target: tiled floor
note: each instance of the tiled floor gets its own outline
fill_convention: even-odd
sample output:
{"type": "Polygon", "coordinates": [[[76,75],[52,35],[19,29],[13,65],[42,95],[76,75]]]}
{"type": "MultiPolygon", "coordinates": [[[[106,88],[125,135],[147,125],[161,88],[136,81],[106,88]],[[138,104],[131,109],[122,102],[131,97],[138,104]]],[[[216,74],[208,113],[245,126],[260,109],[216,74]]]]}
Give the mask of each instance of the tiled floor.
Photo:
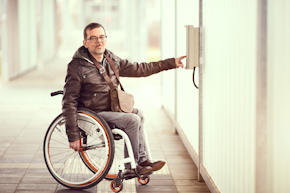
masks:
{"type": "MultiPolygon", "coordinates": [[[[65,75],[67,61],[59,60],[55,60],[51,64],[44,68],[35,70],[28,74],[9,83],[0,82],[0,181],[0,193],[21,192],[39,192],[43,193],[54,192],[62,193],[75,192],[103,192],[101,193],[111,192],[109,185],[110,181],[104,180],[96,186],[82,191],[74,191],[66,188],[58,184],[51,176],[46,168],[43,157],[42,148],[44,135],[50,123],[61,111],[61,96],[52,97],[48,94],[53,91],[62,89],[65,75]]],[[[197,182],[197,169],[178,136],[172,132],[172,125],[165,112],[153,101],[147,103],[149,99],[142,92],[144,83],[148,93],[148,84],[152,90],[152,95],[156,88],[154,78],[146,82],[142,79],[134,81],[134,84],[129,84],[130,81],[124,79],[123,85],[135,95],[135,99],[139,101],[135,105],[145,110],[145,127],[149,137],[149,141],[153,158],[166,160],[167,164],[162,170],[152,175],[150,182],[146,185],[141,185],[134,179],[126,181],[122,192],[145,192],[210,192],[205,183],[197,182]]]]}

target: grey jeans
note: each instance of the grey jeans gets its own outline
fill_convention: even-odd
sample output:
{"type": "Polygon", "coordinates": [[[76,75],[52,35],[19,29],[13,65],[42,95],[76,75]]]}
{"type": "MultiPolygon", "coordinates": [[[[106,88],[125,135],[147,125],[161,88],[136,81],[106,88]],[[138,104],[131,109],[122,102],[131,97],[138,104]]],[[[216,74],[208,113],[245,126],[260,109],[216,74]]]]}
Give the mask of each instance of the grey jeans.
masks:
{"type": "MultiPolygon", "coordinates": [[[[115,125],[118,128],[123,130],[128,136],[131,142],[135,160],[137,164],[139,164],[147,160],[147,156],[146,155],[143,131],[144,119],[143,111],[139,109],[135,108],[134,107],[133,112],[134,113],[129,113],[115,112],[107,111],[96,113],[100,116],[107,122],[111,125],[115,125]]],[[[124,152],[125,158],[128,157],[128,153],[125,145],[124,152]]],[[[130,168],[130,164],[125,164],[125,168],[130,168]]]]}

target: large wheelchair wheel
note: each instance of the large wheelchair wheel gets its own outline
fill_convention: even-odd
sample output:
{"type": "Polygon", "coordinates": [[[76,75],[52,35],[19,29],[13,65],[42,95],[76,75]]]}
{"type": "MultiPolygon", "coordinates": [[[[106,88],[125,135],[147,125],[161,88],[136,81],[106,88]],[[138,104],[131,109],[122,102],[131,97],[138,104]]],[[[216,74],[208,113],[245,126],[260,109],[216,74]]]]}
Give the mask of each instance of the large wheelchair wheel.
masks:
{"type": "Polygon", "coordinates": [[[84,189],[92,187],[101,181],[107,174],[111,167],[114,158],[115,152],[114,139],[109,126],[104,120],[93,112],[87,109],[78,109],[78,116],[77,120],[80,130],[82,150],[78,152],[70,149],[65,127],[65,121],[63,115],[61,114],[53,121],[49,127],[45,136],[43,149],[44,153],[45,162],[50,173],[60,184],[72,189],[84,189]]]}

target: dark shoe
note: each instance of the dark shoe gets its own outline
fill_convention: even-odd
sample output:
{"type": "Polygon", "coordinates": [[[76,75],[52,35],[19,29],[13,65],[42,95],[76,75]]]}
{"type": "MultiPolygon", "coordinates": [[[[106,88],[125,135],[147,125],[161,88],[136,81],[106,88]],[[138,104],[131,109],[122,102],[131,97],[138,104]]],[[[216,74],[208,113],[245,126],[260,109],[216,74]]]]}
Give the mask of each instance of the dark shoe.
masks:
{"type": "Polygon", "coordinates": [[[152,162],[148,160],[145,161],[140,164],[139,165],[143,167],[148,166],[152,167],[152,171],[156,171],[161,169],[165,164],[167,162],[163,161],[160,161],[152,162]]]}
{"type": "MultiPolygon", "coordinates": [[[[141,167],[143,166],[137,165],[136,168],[139,175],[142,175],[147,174],[151,172],[152,172],[152,168],[149,166],[141,167]]],[[[124,173],[125,177],[137,177],[134,170],[132,169],[125,169],[124,173]]]]}
{"type": "Polygon", "coordinates": [[[124,174],[125,179],[128,179],[136,177],[136,175],[134,171],[135,170],[129,169],[125,169],[124,174]]]}

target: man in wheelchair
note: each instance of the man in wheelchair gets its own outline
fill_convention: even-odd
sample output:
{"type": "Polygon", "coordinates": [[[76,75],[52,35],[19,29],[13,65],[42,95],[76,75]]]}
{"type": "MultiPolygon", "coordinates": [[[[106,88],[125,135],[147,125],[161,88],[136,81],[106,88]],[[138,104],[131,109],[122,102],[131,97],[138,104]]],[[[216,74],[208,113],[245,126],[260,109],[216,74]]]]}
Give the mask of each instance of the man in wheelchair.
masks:
{"type": "MultiPolygon", "coordinates": [[[[110,65],[104,54],[113,61],[119,75],[123,77],[146,77],[164,70],[175,69],[173,68],[184,67],[181,61],[185,56],[163,60],[157,62],[143,63],[132,63],[125,59],[122,59],[106,48],[107,38],[105,30],[101,24],[95,23],[90,23],[84,30],[84,35],[83,46],[78,49],[74,55],[72,60],[68,65],[64,88],[63,105],[63,113],[66,123],[66,132],[68,136],[70,149],[71,148],[77,151],[80,149],[80,132],[77,123],[77,107],[84,107],[92,110],[96,112],[107,122],[123,130],[128,136],[131,142],[135,160],[137,164],[137,172],[142,175],[159,170],[165,165],[165,161],[158,161],[154,162],[148,159],[146,155],[144,142],[143,129],[144,119],[143,112],[135,107],[132,113],[116,112],[112,112],[111,107],[110,89],[107,83],[94,64],[91,59],[92,56],[105,70],[116,88],[119,84],[116,75],[110,65]]],[[[134,171],[130,168],[130,164],[125,164],[125,175],[134,175],[134,171]]],[[[127,149],[125,147],[125,157],[128,157],[127,149]]]]}

